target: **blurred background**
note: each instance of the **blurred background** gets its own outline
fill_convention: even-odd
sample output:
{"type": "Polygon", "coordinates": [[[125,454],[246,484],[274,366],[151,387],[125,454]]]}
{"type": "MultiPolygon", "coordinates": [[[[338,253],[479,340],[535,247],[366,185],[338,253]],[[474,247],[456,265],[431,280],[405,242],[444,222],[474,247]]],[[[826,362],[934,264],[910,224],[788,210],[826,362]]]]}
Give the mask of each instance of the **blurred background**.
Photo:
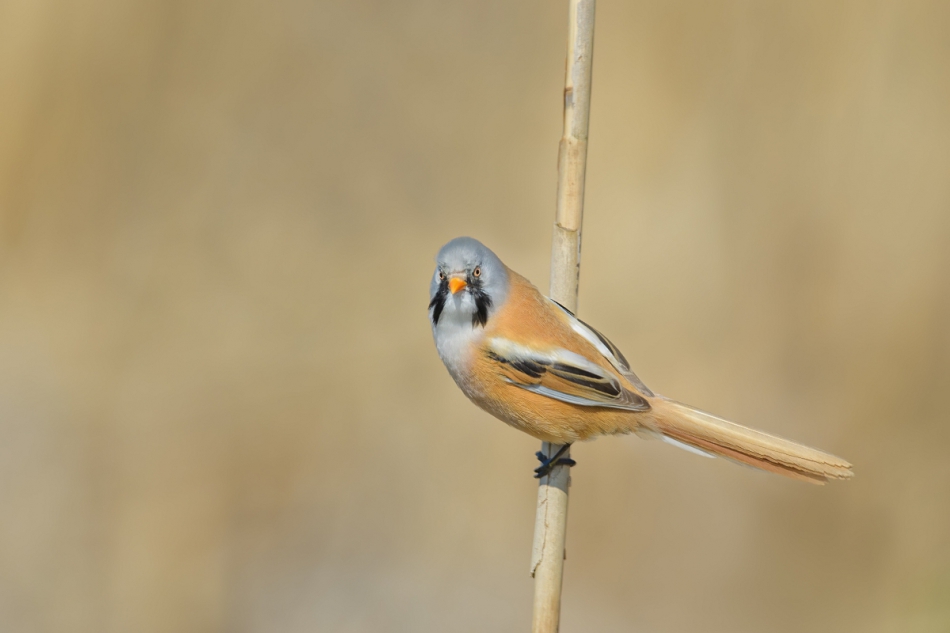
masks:
{"type": "MultiPolygon", "coordinates": [[[[475,235],[546,292],[555,191],[567,17],[565,1],[229,2],[8,1],[0,12],[0,630],[22,632],[525,631],[530,621],[536,442],[468,404],[437,358],[425,312],[434,254],[452,236],[475,235]]],[[[856,479],[817,488],[633,438],[610,438],[579,446],[571,500],[562,630],[679,632],[949,631],[950,614],[950,177],[950,5],[942,2],[640,2],[601,0],[598,5],[580,314],[614,340],[654,391],[844,456],[855,464],[856,479]]]]}

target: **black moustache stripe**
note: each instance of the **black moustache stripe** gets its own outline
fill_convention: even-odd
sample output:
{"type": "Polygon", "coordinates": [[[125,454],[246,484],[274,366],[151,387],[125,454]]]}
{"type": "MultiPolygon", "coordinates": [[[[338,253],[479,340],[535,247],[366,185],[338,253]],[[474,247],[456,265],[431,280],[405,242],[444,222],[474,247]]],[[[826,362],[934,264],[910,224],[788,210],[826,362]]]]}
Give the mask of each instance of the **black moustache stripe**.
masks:
{"type": "Polygon", "coordinates": [[[437,325],[446,302],[449,293],[448,282],[447,278],[442,280],[436,293],[432,300],[430,301],[429,308],[433,310],[431,318],[432,318],[433,325],[437,325]]]}
{"type": "MultiPolygon", "coordinates": [[[[484,291],[480,280],[470,276],[467,281],[466,289],[471,295],[474,301],[476,309],[472,316],[472,327],[480,326],[484,327],[488,319],[488,313],[493,304],[492,300],[484,291]]],[[[448,278],[442,280],[436,293],[430,302],[429,307],[432,311],[431,317],[433,325],[437,325],[449,297],[448,278]]]]}
{"type": "Polygon", "coordinates": [[[480,282],[477,284],[472,284],[470,291],[473,297],[476,306],[476,310],[473,314],[472,319],[472,326],[475,327],[481,325],[483,329],[488,319],[488,311],[492,304],[492,300],[481,288],[480,282]]]}

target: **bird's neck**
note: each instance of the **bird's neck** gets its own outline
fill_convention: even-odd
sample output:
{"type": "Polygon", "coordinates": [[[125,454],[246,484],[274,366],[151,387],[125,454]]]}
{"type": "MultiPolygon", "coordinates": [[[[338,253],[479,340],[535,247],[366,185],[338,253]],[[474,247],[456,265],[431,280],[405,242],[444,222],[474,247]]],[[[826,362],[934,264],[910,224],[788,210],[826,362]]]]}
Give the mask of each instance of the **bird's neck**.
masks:
{"type": "Polygon", "coordinates": [[[436,346],[440,357],[455,380],[464,390],[473,357],[480,341],[484,336],[484,327],[480,325],[473,325],[472,311],[461,306],[448,306],[437,323],[433,328],[433,334],[436,346]]]}

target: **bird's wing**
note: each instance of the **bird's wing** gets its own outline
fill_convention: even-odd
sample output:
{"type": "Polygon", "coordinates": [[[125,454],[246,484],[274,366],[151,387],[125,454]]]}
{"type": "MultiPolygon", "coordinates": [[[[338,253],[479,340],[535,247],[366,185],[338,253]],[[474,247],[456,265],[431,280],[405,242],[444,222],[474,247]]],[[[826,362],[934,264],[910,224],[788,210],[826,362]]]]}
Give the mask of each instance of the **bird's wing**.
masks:
{"type": "Polygon", "coordinates": [[[564,314],[572,330],[581,336],[591,344],[626,378],[640,391],[649,397],[655,395],[636,375],[632,370],[627,360],[619,349],[605,336],[588,324],[575,316],[572,312],[556,301],[550,301],[564,314]]]}
{"type": "Polygon", "coordinates": [[[580,355],[563,348],[538,350],[514,342],[508,339],[496,337],[488,341],[486,352],[490,361],[494,362],[498,371],[507,382],[523,389],[548,397],[576,405],[596,407],[607,407],[635,411],[644,411],[650,409],[649,403],[639,394],[624,388],[617,376],[580,355]]]}

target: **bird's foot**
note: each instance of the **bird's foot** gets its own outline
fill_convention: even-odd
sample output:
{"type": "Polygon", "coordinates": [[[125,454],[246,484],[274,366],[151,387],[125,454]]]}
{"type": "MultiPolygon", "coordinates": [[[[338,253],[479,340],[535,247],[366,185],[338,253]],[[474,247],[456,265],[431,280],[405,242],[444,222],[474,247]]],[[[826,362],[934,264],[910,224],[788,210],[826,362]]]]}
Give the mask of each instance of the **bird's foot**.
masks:
{"type": "Polygon", "coordinates": [[[541,462],[541,465],[535,469],[535,478],[541,478],[549,475],[552,469],[556,466],[566,466],[571,467],[576,465],[576,461],[570,458],[563,458],[562,456],[569,448],[572,444],[564,444],[552,457],[548,458],[543,452],[539,451],[536,454],[537,459],[541,462]]]}

